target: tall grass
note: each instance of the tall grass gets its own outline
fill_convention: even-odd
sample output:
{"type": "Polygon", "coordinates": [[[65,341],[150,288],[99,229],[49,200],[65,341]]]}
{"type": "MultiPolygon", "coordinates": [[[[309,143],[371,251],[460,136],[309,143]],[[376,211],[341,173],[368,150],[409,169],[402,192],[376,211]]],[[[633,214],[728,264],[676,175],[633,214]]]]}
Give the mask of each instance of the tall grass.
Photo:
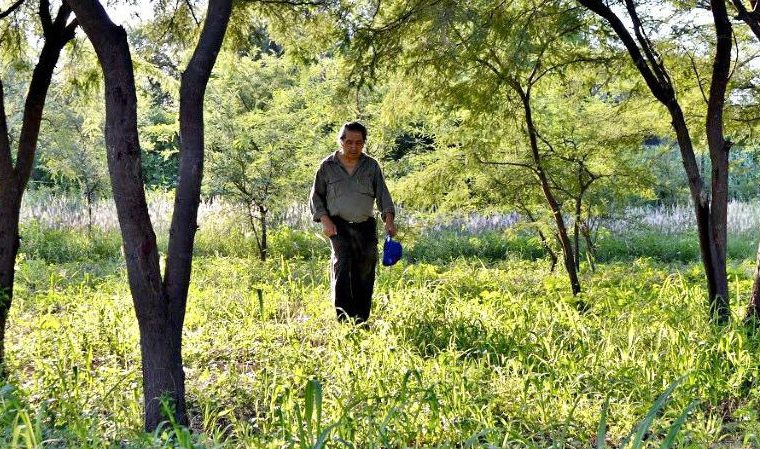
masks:
{"type": "Polygon", "coordinates": [[[0,447],[133,448],[162,447],[247,448],[407,448],[709,447],[720,444],[758,447],[760,392],[757,382],[760,336],[754,327],[740,325],[744,298],[751,287],[753,260],[733,261],[730,268],[733,323],[720,329],[709,324],[702,272],[687,235],[639,231],[640,243],[631,245],[612,231],[600,240],[601,264],[593,275],[584,269],[584,294],[574,299],[562,273],[549,273],[537,240],[496,230],[472,232],[464,227],[405,233],[408,258],[392,268],[379,268],[372,319],[365,327],[337,323],[329,299],[327,244],[313,229],[276,228],[272,234],[273,257],[263,264],[254,257],[253,240],[233,218],[220,214],[200,225],[184,334],[184,355],[191,426],[186,430],[169,421],[153,434],[141,433],[141,400],[138,334],[116,229],[98,229],[90,236],[83,230],[26,222],[17,273],[16,296],[7,335],[8,385],[0,390],[0,447]]]}
{"type": "MultiPolygon", "coordinates": [[[[402,264],[379,271],[373,316],[366,328],[336,323],[329,299],[326,259],[296,260],[278,258],[262,263],[251,258],[200,256],[195,264],[184,337],[192,438],[169,424],[153,435],[141,434],[138,336],[123,266],[119,260],[103,260],[93,266],[28,260],[21,264],[8,342],[9,381],[16,386],[3,409],[11,421],[0,445],[38,448],[43,440],[51,447],[137,447],[194,446],[231,448],[332,447],[590,447],[604,416],[606,440],[616,446],[638,424],[672,380],[688,375],[652,419],[644,440],[660,444],[692,401],[701,400],[674,438],[676,447],[703,447],[717,442],[751,440],[760,423],[755,412],[760,394],[755,382],[760,341],[754,331],[735,324],[722,330],[711,327],[697,266],[682,268],[682,274],[670,274],[669,267],[646,261],[604,265],[589,282],[582,309],[567,293],[566,280],[529,261],[514,260],[484,266],[480,261],[463,259],[447,264],[402,264]],[[263,290],[263,302],[259,302],[255,289],[263,290]]],[[[751,279],[736,274],[731,291],[748,291],[751,279]]]]}

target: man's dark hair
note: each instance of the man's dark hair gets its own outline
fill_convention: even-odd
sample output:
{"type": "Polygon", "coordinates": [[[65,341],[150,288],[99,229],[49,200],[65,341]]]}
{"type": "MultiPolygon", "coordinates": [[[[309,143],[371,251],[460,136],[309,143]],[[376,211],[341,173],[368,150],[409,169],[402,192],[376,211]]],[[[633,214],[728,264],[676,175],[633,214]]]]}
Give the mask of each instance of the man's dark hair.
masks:
{"type": "Polygon", "coordinates": [[[342,125],[341,129],[338,133],[338,144],[345,138],[346,131],[350,131],[361,132],[363,140],[366,141],[367,137],[367,128],[361,123],[357,121],[351,121],[353,122],[348,122],[342,125]]]}

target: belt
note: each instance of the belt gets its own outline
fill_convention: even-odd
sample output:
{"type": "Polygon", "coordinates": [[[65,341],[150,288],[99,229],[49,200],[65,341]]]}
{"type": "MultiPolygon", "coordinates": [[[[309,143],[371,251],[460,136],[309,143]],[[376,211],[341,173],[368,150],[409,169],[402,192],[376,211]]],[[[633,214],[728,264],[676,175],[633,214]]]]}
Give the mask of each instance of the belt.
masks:
{"type": "Polygon", "coordinates": [[[349,221],[337,216],[335,217],[331,217],[334,222],[338,221],[351,225],[362,225],[374,222],[377,221],[372,217],[365,219],[367,220],[361,221],[349,221]]]}

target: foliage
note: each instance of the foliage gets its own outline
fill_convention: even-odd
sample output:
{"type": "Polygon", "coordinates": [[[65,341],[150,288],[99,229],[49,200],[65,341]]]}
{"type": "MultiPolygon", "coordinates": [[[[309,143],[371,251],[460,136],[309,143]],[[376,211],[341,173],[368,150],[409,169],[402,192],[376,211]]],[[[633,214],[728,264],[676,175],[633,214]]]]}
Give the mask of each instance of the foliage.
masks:
{"type": "Polygon", "coordinates": [[[46,116],[41,130],[39,143],[42,166],[52,176],[54,185],[80,192],[89,205],[95,199],[110,193],[110,184],[106,163],[106,150],[102,129],[104,121],[104,112],[98,98],[94,98],[86,92],[79,92],[58,88],[50,97],[46,116]]]}
{"type": "Polygon", "coordinates": [[[285,58],[260,54],[256,59],[227,53],[220,57],[219,66],[220,76],[211,83],[207,104],[209,111],[209,172],[207,190],[210,195],[222,195],[239,205],[242,211],[246,212],[263,258],[267,252],[266,229],[272,213],[278,212],[295,200],[305,201],[305,193],[312,178],[313,162],[329,153],[334,144],[332,132],[334,121],[325,112],[334,93],[331,61],[326,60],[323,65],[304,70],[298,68],[285,58]]]}

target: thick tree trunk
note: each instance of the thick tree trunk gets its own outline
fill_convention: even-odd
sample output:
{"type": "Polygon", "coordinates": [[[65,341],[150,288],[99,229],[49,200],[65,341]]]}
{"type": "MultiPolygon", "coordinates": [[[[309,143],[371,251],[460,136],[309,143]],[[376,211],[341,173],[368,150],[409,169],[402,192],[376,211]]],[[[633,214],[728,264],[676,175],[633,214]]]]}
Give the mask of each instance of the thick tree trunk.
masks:
{"type": "Polygon", "coordinates": [[[15,261],[19,248],[19,230],[20,196],[17,189],[0,183],[0,221],[0,376],[5,377],[5,351],[4,340],[8,314],[12,303],[15,272],[15,261]]]}
{"type": "Polygon", "coordinates": [[[177,424],[187,426],[189,421],[187,414],[185,395],[185,377],[183,366],[181,348],[181,328],[170,326],[160,320],[142,320],[139,324],[141,339],[142,370],[145,406],[145,431],[152,431],[170,416],[167,412],[171,411],[177,424]],[[162,400],[168,406],[170,410],[163,410],[162,400]]]}
{"type": "Polygon", "coordinates": [[[146,430],[152,430],[160,421],[160,409],[154,400],[165,394],[175,397],[177,379],[171,379],[176,365],[175,351],[163,333],[169,332],[167,302],[160,273],[157,245],[144,194],[141,167],[141,159],[137,128],[136,95],[131,57],[124,29],[113,24],[100,3],[95,0],[68,0],[95,49],[104,73],[105,83],[106,124],[105,131],[108,164],[114,198],[122,236],[130,288],[140,330],[140,343],[143,362],[143,380],[146,430]]]}
{"type": "Polygon", "coordinates": [[[139,142],[137,129],[136,98],[133,67],[124,29],[113,24],[98,0],[68,0],[95,49],[105,77],[106,125],[106,139],[109,170],[124,247],[129,281],[140,332],[145,410],[145,429],[152,432],[163,420],[159,398],[169,398],[177,424],[187,425],[184,378],[182,363],[182,331],[191,271],[192,253],[197,218],[203,162],[203,100],[205,87],[225,33],[231,10],[231,0],[211,0],[199,43],[182,78],[180,105],[180,175],[173,213],[165,278],[161,279],[156,239],[148,212],[142,179],[139,142]]]}

